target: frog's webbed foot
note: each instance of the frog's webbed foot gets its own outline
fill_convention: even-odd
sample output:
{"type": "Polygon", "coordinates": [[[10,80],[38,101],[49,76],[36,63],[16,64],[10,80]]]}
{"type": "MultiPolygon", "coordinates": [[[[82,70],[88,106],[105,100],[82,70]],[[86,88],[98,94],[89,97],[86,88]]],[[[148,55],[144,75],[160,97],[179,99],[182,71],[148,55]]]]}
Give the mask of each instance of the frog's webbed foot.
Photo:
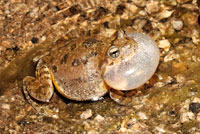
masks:
{"type": "Polygon", "coordinates": [[[128,105],[132,104],[132,101],[134,96],[137,92],[137,90],[135,90],[124,92],[117,90],[111,89],[109,93],[110,96],[112,100],[113,100],[117,103],[121,105],[128,105]]]}
{"type": "Polygon", "coordinates": [[[25,89],[23,90],[27,90],[28,94],[35,99],[42,102],[49,102],[53,94],[53,86],[51,78],[51,74],[48,68],[44,65],[40,66],[42,67],[37,67],[36,76],[36,78],[30,76],[26,76],[23,80],[23,84],[25,89]]]}
{"type": "Polygon", "coordinates": [[[41,102],[49,102],[53,94],[53,85],[51,79],[51,73],[47,67],[47,66],[39,64],[39,66],[37,66],[36,77],[26,76],[23,80],[23,91],[25,95],[26,100],[27,98],[28,103],[30,103],[35,110],[40,113],[44,113],[45,115],[49,115],[53,112],[47,108],[40,105],[33,100],[31,99],[34,99],[41,102]]]}

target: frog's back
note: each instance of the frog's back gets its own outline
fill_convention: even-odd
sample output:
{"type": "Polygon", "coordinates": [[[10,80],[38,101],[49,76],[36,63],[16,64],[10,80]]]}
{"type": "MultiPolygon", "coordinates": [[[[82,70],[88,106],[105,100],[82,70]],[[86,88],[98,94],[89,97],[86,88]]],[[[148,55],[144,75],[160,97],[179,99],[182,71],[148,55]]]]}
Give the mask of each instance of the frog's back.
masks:
{"type": "Polygon", "coordinates": [[[70,99],[75,100],[81,101],[84,100],[94,100],[99,98],[104,95],[107,91],[107,88],[102,78],[101,71],[99,67],[104,56],[104,50],[109,46],[101,39],[99,39],[95,37],[89,37],[91,38],[78,39],[80,40],[73,41],[68,44],[67,44],[60,48],[52,51],[49,55],[43,58],[43,61],[48,67],[51,70],[53,78],[53,82],[58,91],[64,96],[70,99]]]}

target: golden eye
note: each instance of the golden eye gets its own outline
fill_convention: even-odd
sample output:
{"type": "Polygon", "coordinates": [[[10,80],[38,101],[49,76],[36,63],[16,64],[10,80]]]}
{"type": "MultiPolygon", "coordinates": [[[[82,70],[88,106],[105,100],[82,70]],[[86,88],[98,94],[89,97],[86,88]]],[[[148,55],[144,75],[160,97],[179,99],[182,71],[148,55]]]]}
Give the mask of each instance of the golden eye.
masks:
{"type": "Polygon", "coordinates": [[[118,47],[114,46],[113,46],[111,47],[110,47],[107,53],[109,57],[114,58],[115,58],[119,57],[120,53],[120,49],[118,47]]]}

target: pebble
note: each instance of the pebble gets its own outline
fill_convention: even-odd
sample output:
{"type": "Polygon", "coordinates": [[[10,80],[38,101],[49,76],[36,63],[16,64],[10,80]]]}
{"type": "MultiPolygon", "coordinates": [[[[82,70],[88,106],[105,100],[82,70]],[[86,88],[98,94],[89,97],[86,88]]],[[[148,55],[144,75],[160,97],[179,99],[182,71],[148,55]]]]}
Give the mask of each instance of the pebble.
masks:
{"type": "Polygon", "coordinates": [[[41,39],[43,41],[47,40],[46,39],[46,36],[42,36],[41,39]]]}
{"type": "Polygon", "coordinates": [[[199,123],[200,121],[200,112],[199,112],[196,117],[196,119],[199,123]]]}
{"type": "Polygon", "coordinates": [[[183,20],[185,25],[195,25],[198,21],[198,14],[194,12],[190,13],[189,12],[185,13],[182,17],[183,20]]]}
{"type": "Polygon", "coordinates": [[[10,1],[12,4],[17,3],[21,3],[23,1],[21,0],[10,0],[10,1]]]}
{"type": "Polygon", "coordinates": [[[185,3],[189,1],[192,1],[190,0],[176,0],[177,2],[181,4],[185,3]]]}
{"type": "Polygon", "coordinates": [[[136,5],[140,7],[144,7],[146,5],[146,1],[142,0],[132,0],[132,2],[136,5]]]}
{"type": "Polygon", "coordinates": [[[95,120],[99,122],[103,121],[105,118],[98,114],[94,119],[95,120]]]}
{"type": "Polygon", "coordinates": [[[137,13],[139,9],[136,5],[130,4],[126,3],[128,4],[126,4],[128,9],[133,13],[137,13]]]}
{"type": "Polygon", "coordinates": [[[81,119],[87,119],[91,117],[92,115],[92,110],[90,109],[85,110],[87,111],[82,112],[82,114],[80,116],[81,119]]]}
{"type": "Polygon", "coordinates": [[[144,120],[148,119],[148,118],[145,113],[141,112],[139,112],[138,115],[140,119],[144,120]]]}
{"type": "Polygon", "coordinates": [[[188,122],[195,119],[195,117],[194,113],[190,112],[185,112],[181,114],[180,119],[181,123],[183,123],[188,122]]]}
{"type": "Polygon", "coordinates": [[[189,105],[189,110],[193,112],[194,113],[199,113],[200,111],[200,103],[194,103],[194,102],[189,105]]]}
{"type": "MultiPolygon", "coordinates": [[[[5,47],[1,46],[0,47],[0,52],[4,52],[6,49],[5,47]]],[[[0,53],[0,54],[1,54],[2,53],[0,53]]],[[[1,59],[0,58],[0,60],[1,60],[1,59]]],[[[2,60],[3,62],[3,59],[2,60]]]]}
{"type": "Polygon", "coordinates": [[[192,102],[195,103],[200,103],[200,98],[196,97],[195,97],[192,102]]]}
{"type": "Polygon", "coordinates": [[[158,12],[160,9],[160,5],[159,1],[158,1],[150,0],[152,1],[148,1],[146,4],[146,11],[150,14],[158,12]]]}
{"type": "Polygon", "coordinates": [[[103,29],[102,35],[107,36],[105,37],[110,37],[114,35],[116,31],[115,29],[105,29],[104,31],[103,29]]]}
{"type": "Polygon", "coordinates": [[[2,104],[2,108],[5,109],[9,110],[10,109],[10,105],[8,104],[2,104]]]}
{"type": "Polygon", "coordinates": [[[90,130],[90,132],[89,130],[87,134],[99,134],[99,132],[95,130],[90,130]]]}
{"type": "Polygon", "coordinates": [[[181,30],[183,27],[183,21],[179,20],[173,20],[172,23],[173,28],[176,30],[181,30]]]}
{"type": "Polygon", "coordinates": [[[179,83],[183,83],[187,81],[186,80],[185,76],[184,76],[181,74],[177,74],[175,77],[177,82],[179,83]]]}
{"type": "Polygon", "coordinates": [[[159,127],[154,128],[161,133],[166,133],[166,132],[163,128],[159,127]]]}
{"type": "Polygon", "coordinates": [[[160,20],[167,18],[169,18],[172,14],[174,11],[175,10],[170,11],[166,10],[163,10],[163,11],[157,14],[157,19],[160,20]]]}
{"type": "Polygon", "coordinates": [[[119,129],[119,133],[127,133],[128,131],[128,129],[124,127],[122,127],[119,129]]]}
{"type": "Polygon", "coordinates": [[[17,131],[15,130],[9,130],[9,134],[17,134],[17,131]]]}
{"type": "Polygon", "coordinates": [[[39,39],[37,37],[33,37],[31,40],[32,43],[34,44],[38,43],[39,39]]]}
{"type": "Polygon", "coordinates": [[[162,40],[161,39],[158,43],[159,48],[161,48],[165,50],[165,51],[169,51],[170,46],[171,46],[170,42],[166,39],[162,40]]]}
{"type": "Polygon", "coordinates": [[[11,101],[15,101],[15,97],[11,97],[11,101]]]}
{"type": "Polygon", "coordinates": [[[2,41],[2,43],[0,45],[6,48],[12,47],[11,46],[11,45],[10,41],[6,40],[2,41]]]}
{"type": "Polygon", "coordinates": [[[133,124],[130,129],[135,132],[139,132],[140,133],[144,131],[146,128],[147,130],[147,126],[144,124],[138,122],[134,124],[133,124]]]}
{"type": "Polygon", "coordinates": [[[164,86],[166,84],[163,82],[158,82],[154,84],[154,87],[159,88],[164,86]]]}
{"type": "Polygon", "coordinates": [[[166,62],[176,59],[180,58],[179,57],[179,55],[177,53],[176,55],[174,51],[170,51],[169,54],[164,57],[164,62],[166,62]]]}

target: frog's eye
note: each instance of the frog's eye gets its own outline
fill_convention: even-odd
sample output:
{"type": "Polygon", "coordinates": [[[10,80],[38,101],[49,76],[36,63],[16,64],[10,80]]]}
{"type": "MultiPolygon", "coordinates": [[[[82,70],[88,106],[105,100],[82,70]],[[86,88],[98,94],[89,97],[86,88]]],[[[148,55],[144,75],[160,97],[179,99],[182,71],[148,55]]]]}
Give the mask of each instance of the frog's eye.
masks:
{"type": "Polygon", "coordinates": [[[107,53],[108,56],[112,58],[116,58],[119,57],[120,53],[120,49],[118,47],[114,46],[113,46],[111,47],[110,47],[107,53]]]}

